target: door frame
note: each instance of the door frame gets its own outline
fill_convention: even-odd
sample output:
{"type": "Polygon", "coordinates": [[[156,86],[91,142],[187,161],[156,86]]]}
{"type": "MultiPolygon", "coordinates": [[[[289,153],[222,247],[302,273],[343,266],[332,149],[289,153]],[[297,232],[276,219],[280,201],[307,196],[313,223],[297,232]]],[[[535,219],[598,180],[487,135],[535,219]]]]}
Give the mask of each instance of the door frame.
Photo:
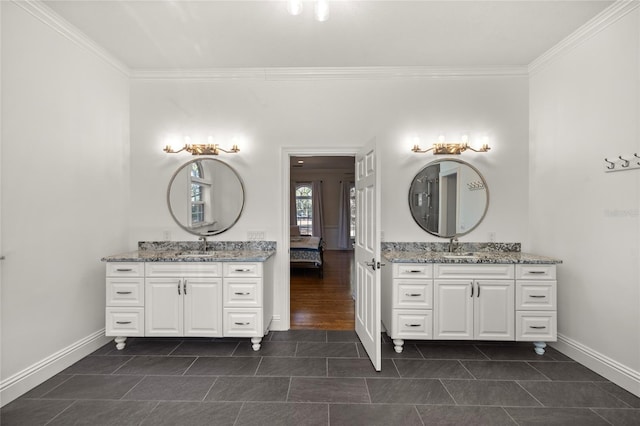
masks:
{"type": "Polygon", "coordinates": [[[352,146],[348,147],[281,147],[281,203],[282,209],[280,213],[281,217],[281,232],[280,236],[281,246],[279,261],[280,276],[282,277],[282,284],[279,292],[276,284],[276,293],[274,296],[280,295],[281,308],[281,315],[275,314],[272,323],[274,330],[288,330],[291,328],[290,297],[290,263],[289,259],[290,239],[290,167],[290,157],[297,156],[351,156],[355,157],[358,152],[362,147],[352,146]]]}

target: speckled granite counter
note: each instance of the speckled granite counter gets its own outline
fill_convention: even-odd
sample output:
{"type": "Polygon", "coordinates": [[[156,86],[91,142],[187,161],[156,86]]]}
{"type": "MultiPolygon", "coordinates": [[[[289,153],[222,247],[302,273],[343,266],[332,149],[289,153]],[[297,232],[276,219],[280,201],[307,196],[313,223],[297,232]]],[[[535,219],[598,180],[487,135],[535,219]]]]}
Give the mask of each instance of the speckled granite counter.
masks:
{"type": "Polygon", "coordinates": [[[468,264],[559,264],[563,261],[554,258],[521,252],[519,243],[461,243],[457,246],[456,253],[473,253],[468,256],[452,257],[448,250],[448,243],[382,243],[382,256],[388,261],[394,263],[445,263],[468,264]]]}
{"type": "Polygon", "coordinates": [[[272,241],[224,242],[207,242],[205,251],[202,242],[139,242],[137,251],[105,256],[101,260],[105,262],[263,262],[275,254],[276,243],[272,241]]]}

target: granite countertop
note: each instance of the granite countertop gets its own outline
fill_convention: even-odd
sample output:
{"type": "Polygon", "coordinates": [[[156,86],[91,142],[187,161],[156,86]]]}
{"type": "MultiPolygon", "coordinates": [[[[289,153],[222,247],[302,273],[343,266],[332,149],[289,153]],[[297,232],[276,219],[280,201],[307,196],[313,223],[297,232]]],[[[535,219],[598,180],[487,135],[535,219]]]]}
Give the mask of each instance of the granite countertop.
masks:
{"type": "Polygon", "coordinates": [[[103,257],[101,260],[105,262],[263,262],[276,253],[272,250],[226,250],[201,252],[177,251],[154,251],[141,250],[131,252],[103,257]]]}
{"type": "Polygon", "coordinates": [[[114,255],[106,256],[100,259],[104,262],[264,262],[276,253],[276,247],[275,242],[265,241],[250,242],[240,241],[207,242],[206,250],[203,250],[202,242],[185,241],[187,242],[138,242],[138,250],[114,255]]]}
{"type": "Polygon", "coordinates": [[[462,256],[458,258],[447,258],[451,253],[442,251],[406,250],[388,250],[382,252],[382,256],[388,261],[394,263],[444,263],[467,264],[555,264],[563,263],[561,260],[549,257],[520,252],[473,252],[473,256],[462,256]]]}

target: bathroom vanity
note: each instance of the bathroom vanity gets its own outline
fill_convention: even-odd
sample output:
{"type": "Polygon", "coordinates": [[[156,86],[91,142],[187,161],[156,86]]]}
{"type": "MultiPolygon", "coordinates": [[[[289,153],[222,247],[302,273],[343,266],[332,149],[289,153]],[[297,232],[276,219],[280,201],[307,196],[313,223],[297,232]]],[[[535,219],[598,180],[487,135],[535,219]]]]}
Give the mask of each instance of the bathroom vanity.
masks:
{"type": "Polygon", "coordinates": [[[273,313],[273,255],[275,251],[275,243],[266,242],[250,243],[209,243],[206,250],[197,250],[196,243],[187,243],[141,244],[141,249],[135,252],[105,257],[106,267],[106,336],[115,336],[116,348],[122,350],[128,337],[246,337],[251,339],[253,349],[259,351],[262,339],[268,332],[273,313]]]}
{"type": "Polygon", "coordinates": [[[383,255],[387,262],[387,267],[382,269],[381,311],[383,324],[394,343],[396,352],[401,353],[405,339],[428,340],[479,340],[502,341],[533,341],[536,353],[542,355],[547,342],[557,339],[556,284],[556,264],[562,262],[556,259],[513,251],[480,251],[457,253],[426,250],[418,244],[412,250],[410,246],[398,251],[398,245],[383,250],[383,255]]]}

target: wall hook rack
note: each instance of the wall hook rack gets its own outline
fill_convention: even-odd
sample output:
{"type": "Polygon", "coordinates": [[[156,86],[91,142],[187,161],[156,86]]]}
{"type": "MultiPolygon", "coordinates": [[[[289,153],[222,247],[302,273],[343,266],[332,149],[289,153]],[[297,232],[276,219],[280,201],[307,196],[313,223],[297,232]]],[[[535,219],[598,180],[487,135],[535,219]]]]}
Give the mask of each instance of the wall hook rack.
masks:
{"type": "Polygon", "coordinates": [[[640,156],[637,152],[633,154],[625,155],[619,155],[615,158],[612,159],[608,157],[604,158],[604,171],[607,172],[622,171],[629,170],[640,169],[640,156]]]}

